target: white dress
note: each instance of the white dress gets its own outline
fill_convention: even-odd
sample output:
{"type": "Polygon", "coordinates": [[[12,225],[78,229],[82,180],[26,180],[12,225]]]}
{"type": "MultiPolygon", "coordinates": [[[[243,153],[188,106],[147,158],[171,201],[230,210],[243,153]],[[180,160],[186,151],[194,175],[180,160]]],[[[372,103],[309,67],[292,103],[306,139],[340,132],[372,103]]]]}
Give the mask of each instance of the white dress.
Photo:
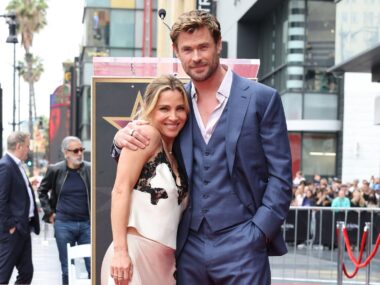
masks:
{"type": "MultiPolygon", "coordinates": [[[[181,215],[187,205],[187,186],[182,174],[180,177],[180,185],[177,185],[175,175],[163,150],[162,150],[150,161],[145,164],[141,172],[139,179],[132,192],[131,205],[128,227],[134,227],[143,237],[127,234],[128,251],[133,265],[133,276],[130,285],[145,285],[154,284],[161,285],[175,284],[175,280],[173,276],[175,269],[175,255],[177,230],[181,215]]],[[[109,273],[111,260],[113,255],[113,243],[109,247],[103,260],[102,269],[102,285],[109,284],[115,284],[109,273]]]]}

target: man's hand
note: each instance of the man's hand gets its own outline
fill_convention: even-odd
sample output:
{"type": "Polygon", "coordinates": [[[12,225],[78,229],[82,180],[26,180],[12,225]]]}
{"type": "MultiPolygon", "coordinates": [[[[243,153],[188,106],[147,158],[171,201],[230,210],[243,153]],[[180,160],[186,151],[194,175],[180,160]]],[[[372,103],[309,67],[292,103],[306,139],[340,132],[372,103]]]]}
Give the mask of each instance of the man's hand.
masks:
{"type": "Polygon", "coordinates": [[[16,227],[13,227],[9,229],[9,232],[10,234],[14,234],[15,230],[16,232],[16,227]]]}
{"type": "Polygon", "coordinates": [[[148,122],[139,120],[141,121],[135,121],[128,123],[125,127],[121,129],[115,134],[114,141],[116,147],[120,148],[126,147],[132,150],[137,150],[138,148],[143,149],[149,145],[150,138],[144,135],[143,131],[141,126],[148,124],[148,122]]]}
{"type": "Polygon", "coordinates": [[[51,216],[49,218],[49,222],[52,224],[54,224],[55,220],[55,213],[51,214],[51,216]]]}

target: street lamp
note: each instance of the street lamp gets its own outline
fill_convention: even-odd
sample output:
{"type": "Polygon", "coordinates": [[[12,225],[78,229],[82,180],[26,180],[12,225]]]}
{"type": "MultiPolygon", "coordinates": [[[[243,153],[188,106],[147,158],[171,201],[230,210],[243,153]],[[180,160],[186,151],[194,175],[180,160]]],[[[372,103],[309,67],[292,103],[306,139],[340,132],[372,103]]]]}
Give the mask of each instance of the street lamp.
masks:
{"type": "Polygon", "coordinates": [[[16,96],[15,94],[16,90],[16,85],[15,87],[16,81],[16,43],[18,43],[16,27],[17,27],[16,14],[13,12],[11,12],[5,15],[0,15],[0,17],[4,17],[7,18],[7,23],[9,27],[9,34],[6,40],[6,43],[12,43],[13,45],[13,113],[12,130],[15,131],[15,127],[16,123],[15,119],[16,107],[16,96]]]}

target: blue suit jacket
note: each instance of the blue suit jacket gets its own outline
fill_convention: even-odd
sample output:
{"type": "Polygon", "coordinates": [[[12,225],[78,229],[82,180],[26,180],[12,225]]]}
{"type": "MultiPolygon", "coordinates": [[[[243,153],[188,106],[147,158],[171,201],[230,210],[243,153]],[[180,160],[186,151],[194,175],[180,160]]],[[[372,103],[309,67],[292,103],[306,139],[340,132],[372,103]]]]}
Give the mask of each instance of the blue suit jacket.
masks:
{"type": "MultiPolygon", "coordinates": [[[[21,172],[19,168],[12,158],[7,154],[2,157],[0,161],[0,235],[9,232],[9,229],[15,226],[17,231],[22,235],[30,235],[30,226],[29,215],[30,201],[26,186],[21,172]]],[[[37,208],[35,201],[34,191],[32,191],[34,206],[34,217],[31,222],[35,233],[39,235],[40,229],[39,218],[37,208]]],[[[29,185],[31,189],[33,189],[30,184],[29,185]]]]}
{"type": "MultiPolygon", "coordinates": [[[[246,79],[234,74],[227,113],[226,146],[227,164],[237,193],[241,201],[252,213],[252,220],[264,233],[269,240],[268,255],[281,255],[287,252],[286,246],[280,231],[281,226],[287,216],[292,195],[291,186],[292,181],[291,168],[291,156],[285,117],[280,96],[274,89],[253,81],[246,79]]],[[[190,193],[190,206],[185,211],[178,230],[177,249],[177,256],[179,256],[187,237],[191,219],[191,184],[193,172],[193,142],[192,125],[197,123],[194,117],[190,116],[180,135],[176,151],[183,156],[178,160],[187,173],[190,193]]],[[[191,84],[187,84],[187,90],[189,91],[191,84]]]]}

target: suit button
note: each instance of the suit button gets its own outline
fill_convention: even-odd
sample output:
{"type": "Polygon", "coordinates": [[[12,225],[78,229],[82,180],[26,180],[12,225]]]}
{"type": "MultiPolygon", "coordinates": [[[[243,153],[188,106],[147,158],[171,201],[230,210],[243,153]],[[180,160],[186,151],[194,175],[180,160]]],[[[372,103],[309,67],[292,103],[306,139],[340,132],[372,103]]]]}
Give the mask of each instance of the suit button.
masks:
{"type": "Polygon", "coordinates": [[[204,194],[201,196],[205,199],[206,199],[210,196],[208,194],[204,194]]]}
{"type": "Polygon", "coordinates": [[[204,166],[204,169],[207,170],[209,169],[209,166],[204,166]]]}
{"type": "Polygon", "coordinates": [[[204,214],[208,212],[208,209],[203,209],[200,211],[204,214]]]}
{"type": "Polygon", "coordinates": [[[205,151],[204,155],[205,153],[205,156],[209,156],[210,152],[209,154],[209,151],[205,151]]]}
{"type": "Polygon", "coordinates": [[[204,185],[208,185],[209,181],[207,180],[202,181],[204,182],[204,185]]]}

